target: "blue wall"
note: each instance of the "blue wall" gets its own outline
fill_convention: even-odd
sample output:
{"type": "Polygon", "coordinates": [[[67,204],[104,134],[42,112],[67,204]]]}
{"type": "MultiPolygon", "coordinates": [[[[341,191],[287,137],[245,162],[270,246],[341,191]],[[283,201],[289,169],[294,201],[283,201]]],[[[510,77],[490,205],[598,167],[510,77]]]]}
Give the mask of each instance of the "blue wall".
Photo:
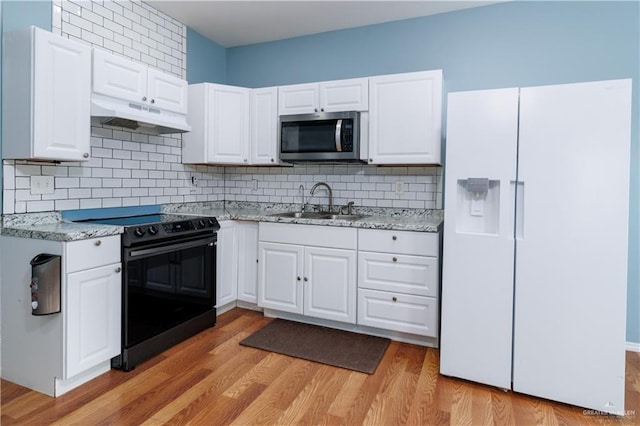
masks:
{"type": "MultiPolygon", "coordinates": [[[[0,1],[0,34],[4,34],[4,31],[9,31],[26,27],[26,26],[35,25],[49,31],[52,29],[52,5],[51,1],[0,1]]],[[[1,137],[1,131],[2,115],[0,111],[0,158],[2,158],[1,137]]],[[[2,191],[0,191],[0,213],[2,213],[3,206],[2,199],[2,191]]],[[[0,71],[2,66],[2,49],[0,45],[0,71]]],[[[3,173],[0,173],[0,188],[2,188],[3,173]]],[[[2,92],[0,84],[0,96],[2,92]]]]}
{"type": "Polygon", "coordinates": [[[204,82],[225,83],[227,78],[226,73],[227,64],[226,59],[226,49],[214,42],[206,38],[199,33],[187,27],[187,81],[191,84],[204,82]]]}
{"type": "Polygon", "coordinates": [[[443,69],[447,91],[456,91],[521,86],[526,86],[633,77],[633,124],[632,135],[627,340],[640,343],[640,172],[639,112],[640,74],[640,2],[510,2],[439,15],[254,45],[227,49],[227,84],[256,87],[432,69],[443,69]]]}

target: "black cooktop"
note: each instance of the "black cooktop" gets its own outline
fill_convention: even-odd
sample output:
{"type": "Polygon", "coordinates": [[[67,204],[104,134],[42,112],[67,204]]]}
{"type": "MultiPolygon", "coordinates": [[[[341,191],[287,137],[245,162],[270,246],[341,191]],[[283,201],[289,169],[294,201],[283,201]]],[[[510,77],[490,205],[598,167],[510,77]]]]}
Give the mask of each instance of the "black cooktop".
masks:
{"type": "Polygon", "coordinates": [[[150,215],[145,215],[121,217],[94,219],[83,220],[82,222],[113,225],[130,226],[149,224],[153,224],[182,221],[186,220],[201,219],[200,217],[183,215],[167,214],[148,214],[150,215]]]}
{"type": "Polygon", "coordinates": [[[174,239],[194,236],[199,234],[216,232],[220,227],[215,217],[208,217],[172,214],[150,214],[146,215],[93,219],[89,219],[80,221],[86,223],[104,224],[111,225],[124,226],[124,231],[122,237],[122,243],[124,247],[147,242],[157,242],[168,239],[174,239]]]}

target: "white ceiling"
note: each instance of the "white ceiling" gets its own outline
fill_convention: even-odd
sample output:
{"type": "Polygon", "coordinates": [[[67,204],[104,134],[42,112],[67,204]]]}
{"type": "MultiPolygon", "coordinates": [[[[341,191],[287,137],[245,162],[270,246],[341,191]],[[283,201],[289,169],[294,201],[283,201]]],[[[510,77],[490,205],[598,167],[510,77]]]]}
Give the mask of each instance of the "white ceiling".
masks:
{"type": "Polygon", "coordinates": [[[188,0],[146,0],[149,4],[193,29],[224,47],[231,47],[284,39],[305,35],[394,21],[442,13],[500,2],[499,1],[457,0],[372,1],[368,0],[330,1],[255,1],[241,0],[229,1],[207,0],[194,1],[188,0]]]}

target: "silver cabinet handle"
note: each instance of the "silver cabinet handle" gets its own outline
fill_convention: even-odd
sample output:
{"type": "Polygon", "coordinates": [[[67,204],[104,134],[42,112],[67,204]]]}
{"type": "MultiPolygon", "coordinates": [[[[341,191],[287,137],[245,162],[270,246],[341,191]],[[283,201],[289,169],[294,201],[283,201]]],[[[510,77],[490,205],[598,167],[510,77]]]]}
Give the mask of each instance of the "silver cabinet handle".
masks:
{"type": "Polygon", "coordinates": [[[392,299],[393,302],[396,302],[397,301],[397,297],[393,296],[392,299]]]}
{"type": "Polygon", "coordinates": [[[142,100],[145,101],[147,101],[147,97],[145,96],[143,96],[142,100]]]}
{"type": "Polygon", "coordinates": [[[397,236],[395,235],[393,235],[392,238],[393,241],[396,241],[397,240],[397,236]]]}
{"type": "Polygon", "coordinates": [[[304,277],[304,281],[307,282],[308,280],[308,278],[306,277],[304,277]]]}
{"type": "Polygon", "coordinates": [[[83,158],[88,158],[89,157],[89,153],[83,153],[83,158]]]}
{"type": "Polygon", "coordinates": [[[393,262],[397,262],[398,258],[397,260],[397,257],[393,257],[392,260],[393,262]]]}
{"type": "Polygon", "coordinates": [[[94,245],[96,246],[100,246],[101,244],[101,240],[96,240],[98,241],[95,241],[94,245]]]}
{"type": "Polygon", "coordinates": [[[115,270],[116,273],[120,273],[121,271],[121,267],[117,267],[115,270]]]}
{"type": "Polygon", "coordinates": [[[302,279],[300,278],[302,277],[298,276],[296,277],[297,281],[300,281],[302,279]]]}

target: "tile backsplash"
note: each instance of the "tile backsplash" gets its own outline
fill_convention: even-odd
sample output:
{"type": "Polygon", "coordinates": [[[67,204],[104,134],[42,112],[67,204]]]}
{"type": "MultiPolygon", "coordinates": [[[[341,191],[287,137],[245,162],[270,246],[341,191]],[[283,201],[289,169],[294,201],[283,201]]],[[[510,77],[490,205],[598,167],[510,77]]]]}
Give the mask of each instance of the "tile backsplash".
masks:
{"type": "MultiPolygon", "coordinates": [[[[91,133],[91,161],[59,164],[10,160],[3,161],[3,214],[60,210],[228,200],[291,203],[301,202],[300,184],[305,187],[305,202],[327,204],[326,192],[320,189],[312,198],[308,193],[314,182],[325,181],[332,187],[335,205],[343,205],[352,200],[360,207],[442,208],[442,169],[438,167],[378,167],[362,165],[298,165],[291,167],[225,167],[185,165],[181,163],[182,138],[180,134],[159,136],[108,126],[93,126],[91,133]],[[43,195],[30,194],[31,176],[54,176],[55,193],[43,195]]],[[[186,26],[144,2],[133,0],[78,1],[53,0],[52,32],[111,52],[186,79],[186,26]]]]}
{"type": "Polygon", "coordinates": [[[297,165],[293,167],[258,168],[254,167],[225,167],[225,189],[224,196],[226,201],[251,201],[281,203],[300,203],[302,195],[301,184],[304,188],[305,203],[328,205],[327,191],[320,186],[313,196],[308,192],[316,182],[326,182],[331,186],[335,205],[340,206],[354,200],[356,206],[407,208],[442,208],[442,167],[379,167],[364,165],[297,165]]]}

